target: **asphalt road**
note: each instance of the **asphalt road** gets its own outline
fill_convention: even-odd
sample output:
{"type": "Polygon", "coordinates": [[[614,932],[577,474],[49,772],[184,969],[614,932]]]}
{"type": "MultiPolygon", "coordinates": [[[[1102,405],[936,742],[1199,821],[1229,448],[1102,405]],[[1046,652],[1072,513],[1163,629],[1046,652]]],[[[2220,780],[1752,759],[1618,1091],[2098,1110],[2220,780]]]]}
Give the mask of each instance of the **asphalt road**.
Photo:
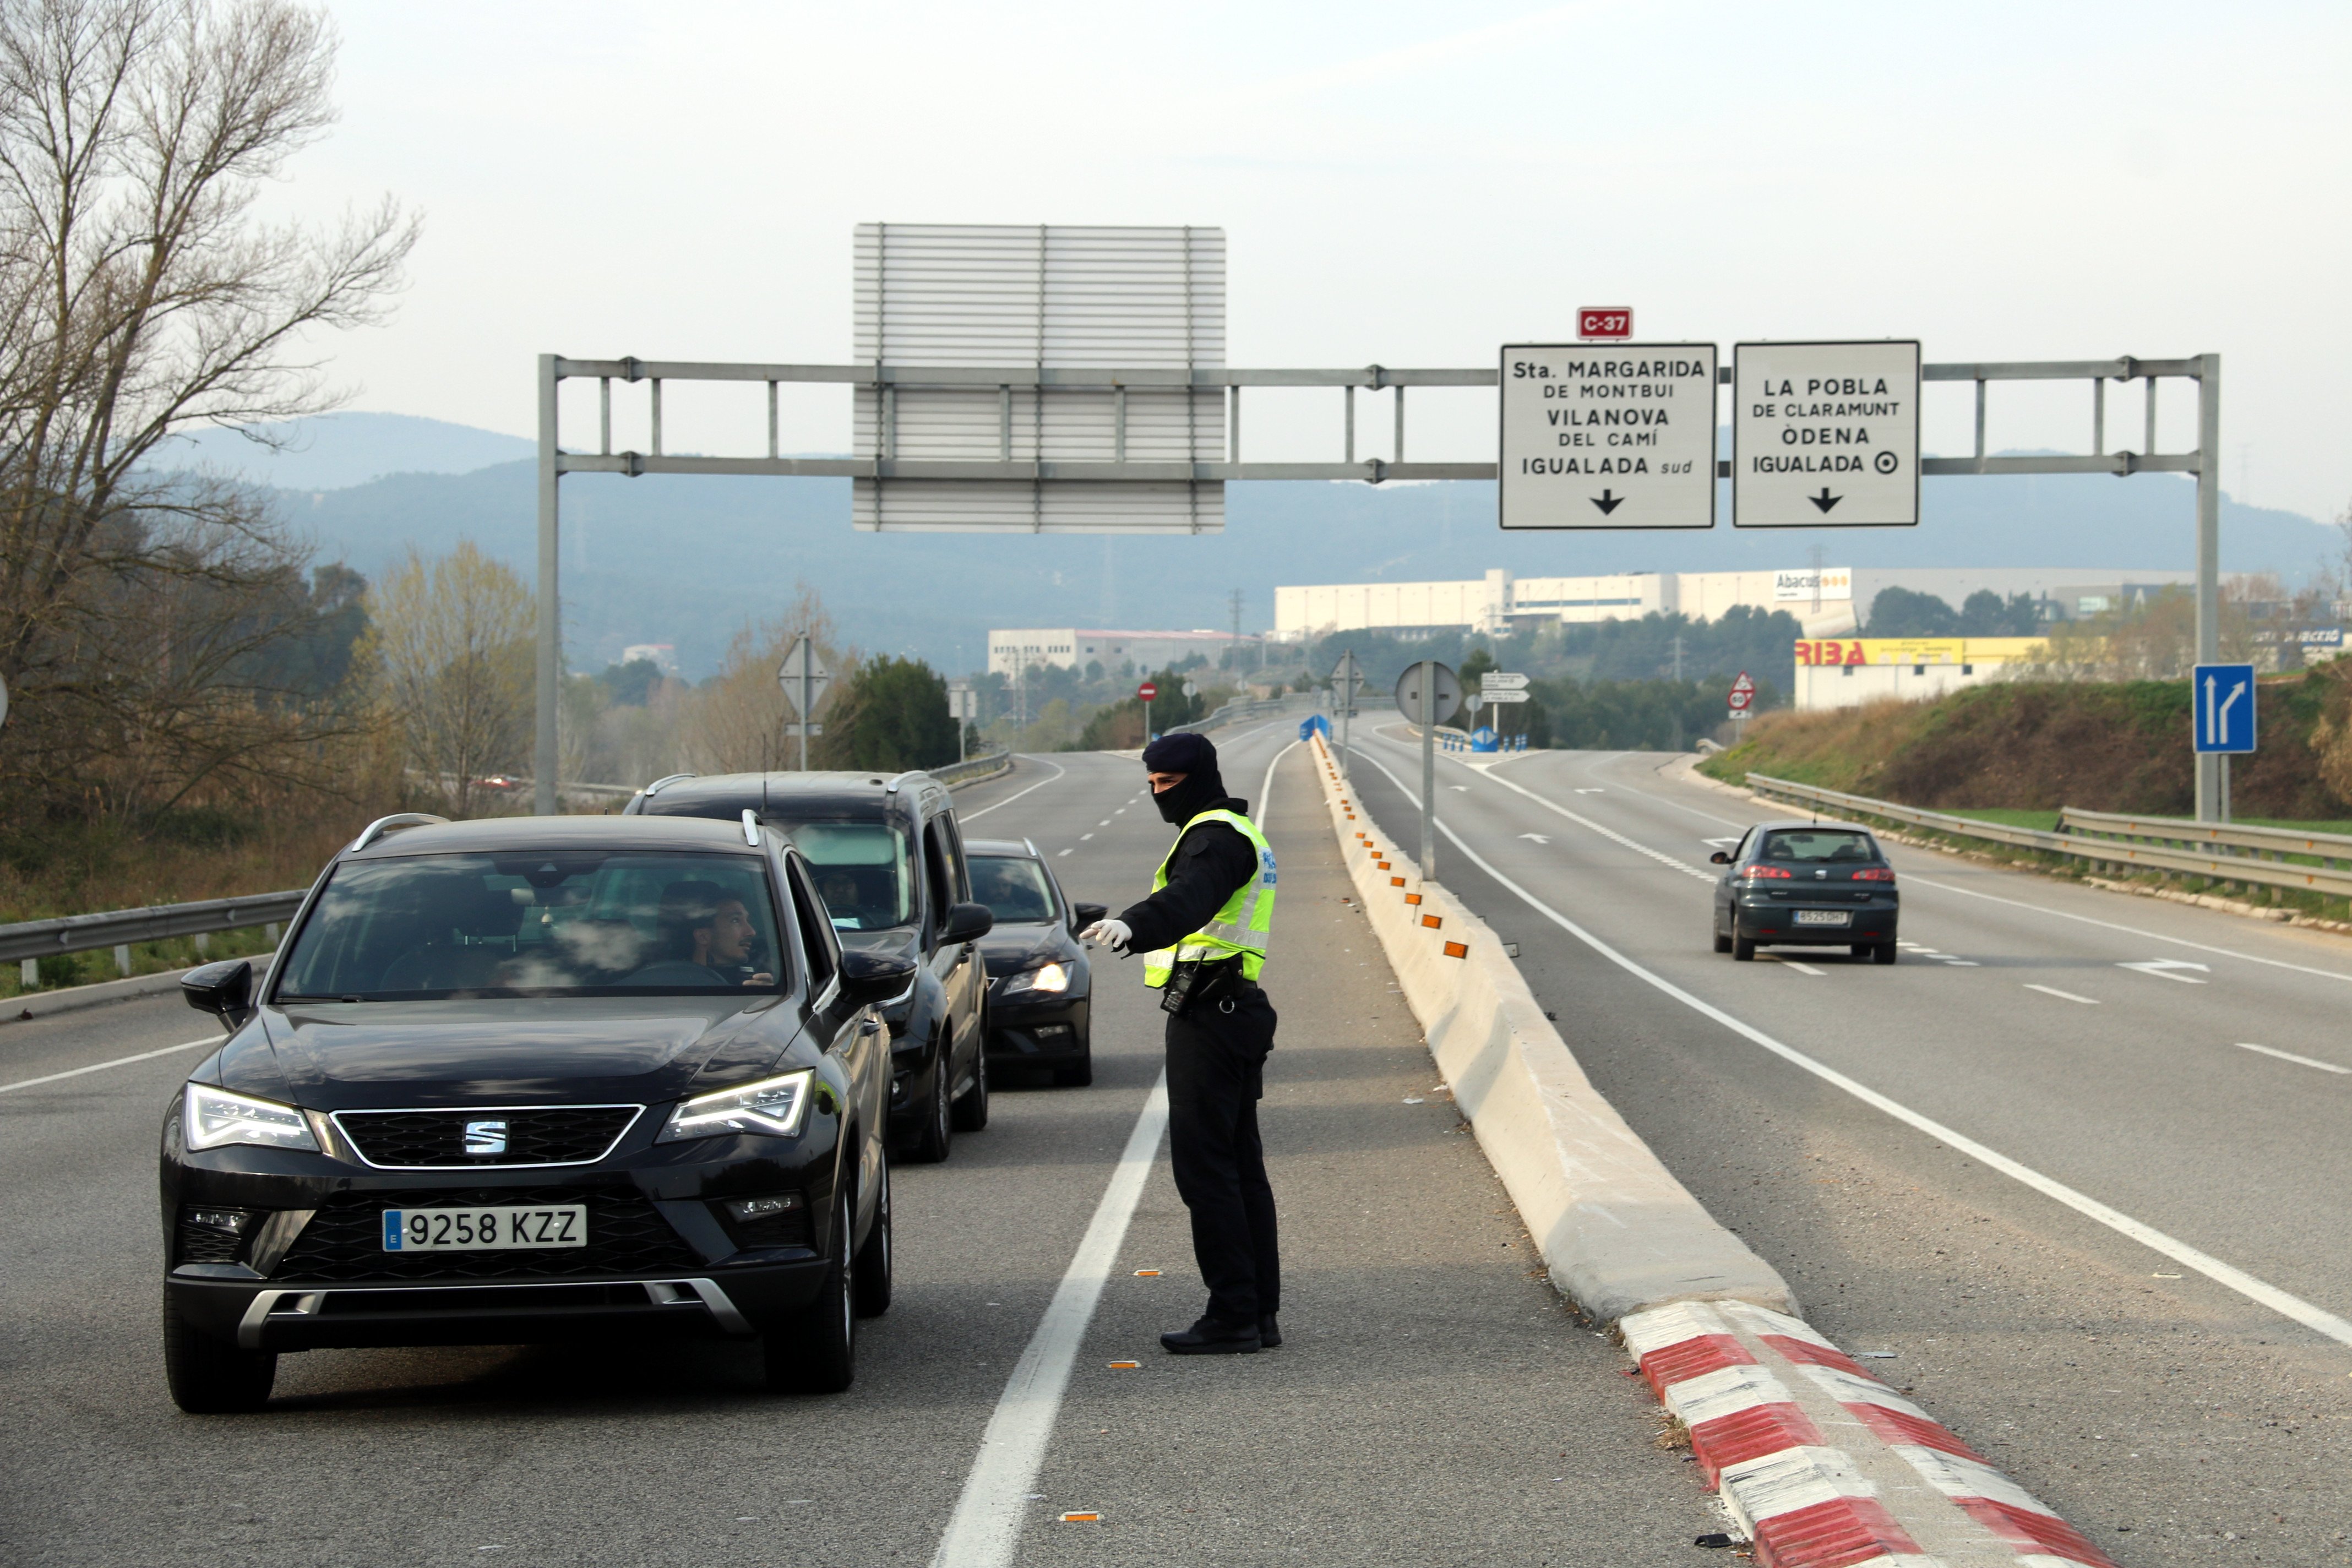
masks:
{"type": "MultiPolygon", "coordinates": [[[[1890,1352],[1874,1364],[2128,1564],[2350,1561],[2340,1449],[2352,1405],[2352,1347],[2294,1320],[2264,1286],[2338,1320],[2352,1317],[2352,944],[2334,937],[2074,886],[1896,845],[1906,951],[1891,970],[1833,951],[1765,950],[1752,964],[1710,952],[1711,848],[1790,810],[1667,776],[1662,754],[1533,752],[1483,767],[1439,761],[1440,879],[1520,949],[1519,965],[1594,1081],[1691,1189],[1788,1277],[1813,1321],[1847,1347],[1890,1352]],[[2022,1167],[2000,1170],[1759,1042],[1736,1023],[2022,1167]],[[2235,1289],[2179,1260],[2187,1248],[2252,1277],[2235,1289]],[[2059,1200],[2062,1187],[2120,1213],[2105,1224],[2059,1200]]],[[[1354,784],[1397,848],[1418,849],[1419,752],[1398,726],[1360,726],[1354,784]]]]}
{"type": "MultiPolygon", "coordinates": [[[[888,1316],[863,1326],[856,1386],[832,1399],[776,1398],[759,1391],[757,1352],[733,1345],[318,1352],[283,1359],[274,1405],[257,1416],[187,1417],[167,1401],[157,1344],[153,1129],[182,1077],[211,1043],[205,1022],[168,998],[0,1026],[0,1561],[15,1563],[929,1563],[965,1497],[992,1417],[1105,1198],[1159,1072],[1159,1028],[1132,963],[1101,964],[1092,1089],[999,1086],[989,1129],[960,1136],[946,1165],[898,1167],[898,1299],[888,1316]]],[[[1008,1503],[1022,1529],[1012,1561],[1026,1563],[1652,1564],[1710,1561],[1690,1541],[1721,1523],[1680,1455],[1655,1446],[1655,1410],[1614,1349],[1568,1312],[1444,1094],[1346,883],[1303,752],[1281,763],[1268,827],[1284,871],[1269,988],[1284,1018],[1262,1115],[1286,1233],[1286,1345],[1254,1358],[1174,1360],[1154,1339],[1200,1310],[1184,1217],[1159,1147],[1060,1398],[1048,1406],[1034,1482],[1008,1503]]],[[[1168,841],[1131,759],[1089,754],[1024,761],[1015,774],[958,797],[971,835],[1034,837],[1076,897],[1120,907],[1140,895],[1168,841]]],[[[1255,802],[1288,725],[1225,739],[1228,783],[1255,802]]]]}

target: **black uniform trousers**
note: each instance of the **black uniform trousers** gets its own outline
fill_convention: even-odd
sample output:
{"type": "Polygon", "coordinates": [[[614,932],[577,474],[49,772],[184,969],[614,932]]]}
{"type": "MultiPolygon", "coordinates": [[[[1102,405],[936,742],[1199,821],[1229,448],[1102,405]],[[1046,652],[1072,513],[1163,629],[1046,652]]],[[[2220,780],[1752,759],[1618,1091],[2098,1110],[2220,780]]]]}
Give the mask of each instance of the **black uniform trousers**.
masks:
{"type": "Polygon", "coordinates": [[[1230,1323],[1252,1322],[1279,1311],[1280,1282],[1275,1200],[1265,1171],[1256,1116],[1264,1064],[1274,1044],[1277,1016],[1261,988],[1245,984],[1215,999],[1197,1002],[1184,1016],[1167,1018],[1166,1035],[1171,1150],[1175,1184],[1190,1213],[1196,1259],[1210,1293],[1209,1317],[1230,1323]]]}

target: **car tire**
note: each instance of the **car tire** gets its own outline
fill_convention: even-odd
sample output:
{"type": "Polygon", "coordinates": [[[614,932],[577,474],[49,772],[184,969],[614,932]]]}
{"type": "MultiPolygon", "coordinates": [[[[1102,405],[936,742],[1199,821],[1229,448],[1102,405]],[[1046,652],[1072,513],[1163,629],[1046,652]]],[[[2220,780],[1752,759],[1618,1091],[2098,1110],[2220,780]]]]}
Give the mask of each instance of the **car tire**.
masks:
{"type": "Polygon", "coordinates": [[[1757,945],[1755,940],[1738,937],[1735,935],[1730,943],[1732,956],[1736,962],[1751,962],[1755,955],[1757,945]]]}
{"type": "Polygon", "coordinates": [[[885,1314],[892,1300],[893,1274],[890,1165],[885,1154],[879,1171],[880,1190],[873,1226],[864,1245],[856,1250],[854,1268],[854,1307],[856,1317],[874,1318],[885,1314]]]}
{"type": "Polygon", "coordinates": [[[163,1304],[163,1349],[168,1386],[175,1405],[189,1414],[227,1414],[257,1411],[268,1404],[278,1356],[275,1352],[245,1350],[204,1333],[184,1321],[167,1289],[163,1304]]]}
{"type": "Polygon", "coordinates": [[[1719,954],[1732,952],[1733,941],[1730,936],[1719,931],[1712,932],[1713,952],[1719,954]]]}
{"type": "Polygon", "coordinates": [[[835,1234],[829,1266],[815,1300],[763,1335],[767,1384],[772,1392],[809,1394],[836,1394],[846,1390],[854,1381],[856,1336],[855,1268],[851,1253],[855,1213],[845,1188],[838,1200],[835,1234]]]}
{"type": "Polygon", "coordinates": [[[953,1127],[950,1096],[952,1065],[946,1044],[942,1042],[937,1055],[928,1107],[910,1154],[917,1163],[940,1163],[950,1155],[953,1127]]]}
{"type": "Polygon", "coordinates": [[[987,1055],[984,1046],[975,1052],[974,1079],[971,1088],[954,1100],[951,1112],[954,1130],[973,1133],[985,1129],[989,1119],[989,1082],[987,1055]]]}
{"type": "Polygon", "coordinates": [[[1898,948],[1895,942],[1889,941],[1876,945],[1872,955],[1874,963],[1880,964],[1895,964],[1898,960],[1898,948]]]}

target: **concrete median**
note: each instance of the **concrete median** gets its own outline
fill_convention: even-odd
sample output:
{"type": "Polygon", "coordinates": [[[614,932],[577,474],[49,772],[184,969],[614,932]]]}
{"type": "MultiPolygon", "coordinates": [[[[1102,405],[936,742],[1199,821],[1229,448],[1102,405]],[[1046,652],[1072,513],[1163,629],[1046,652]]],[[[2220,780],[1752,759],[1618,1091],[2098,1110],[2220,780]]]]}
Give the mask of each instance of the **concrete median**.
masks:
{"type": "Polygon", "coordinates": [[[1591,1085],[1492,930],[1438,885],[1423,883],[1415,862],[1393,848],[1355,803],[1320,737],[1313,742],[1327,804],[1358,893],[1457,1103],[1539,1247],[1554,1282],[1595,1319],[1612,1323],[1629,1314],[1675,1301],[1736,1300],[1794,1312],[1793,1294],[1780,1274],[1708,1214],[1591,1085]]]}

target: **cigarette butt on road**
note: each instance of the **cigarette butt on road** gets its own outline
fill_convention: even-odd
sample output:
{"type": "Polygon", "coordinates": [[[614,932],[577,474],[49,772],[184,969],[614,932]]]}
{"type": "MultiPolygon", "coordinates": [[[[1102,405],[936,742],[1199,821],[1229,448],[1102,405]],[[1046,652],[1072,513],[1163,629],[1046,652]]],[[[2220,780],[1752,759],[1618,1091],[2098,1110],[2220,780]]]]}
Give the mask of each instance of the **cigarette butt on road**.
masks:
{"type": "Polygon", "coordinates": [[[1108,1368],[1115,1370],[1131,1370],[1139,1369],[1140,1363],[1133,1361],[1115,1361],[1108,1363],[1108,1368]]]}
{"type": "Polygon", "coordinates": [[[1160,1277],[1162,1271],[1156,1268],[1141,1268],[1134,1271],[1134,1277],[1140,1278],[1152,1278],[1160,1277]]]}
{"type": "Polygon", "coordinates": [[[1059,1522],[1098,1522],[1102,1520],[1098,1512],[1066,1512],[1059,1515],[1059,1522]]]}

